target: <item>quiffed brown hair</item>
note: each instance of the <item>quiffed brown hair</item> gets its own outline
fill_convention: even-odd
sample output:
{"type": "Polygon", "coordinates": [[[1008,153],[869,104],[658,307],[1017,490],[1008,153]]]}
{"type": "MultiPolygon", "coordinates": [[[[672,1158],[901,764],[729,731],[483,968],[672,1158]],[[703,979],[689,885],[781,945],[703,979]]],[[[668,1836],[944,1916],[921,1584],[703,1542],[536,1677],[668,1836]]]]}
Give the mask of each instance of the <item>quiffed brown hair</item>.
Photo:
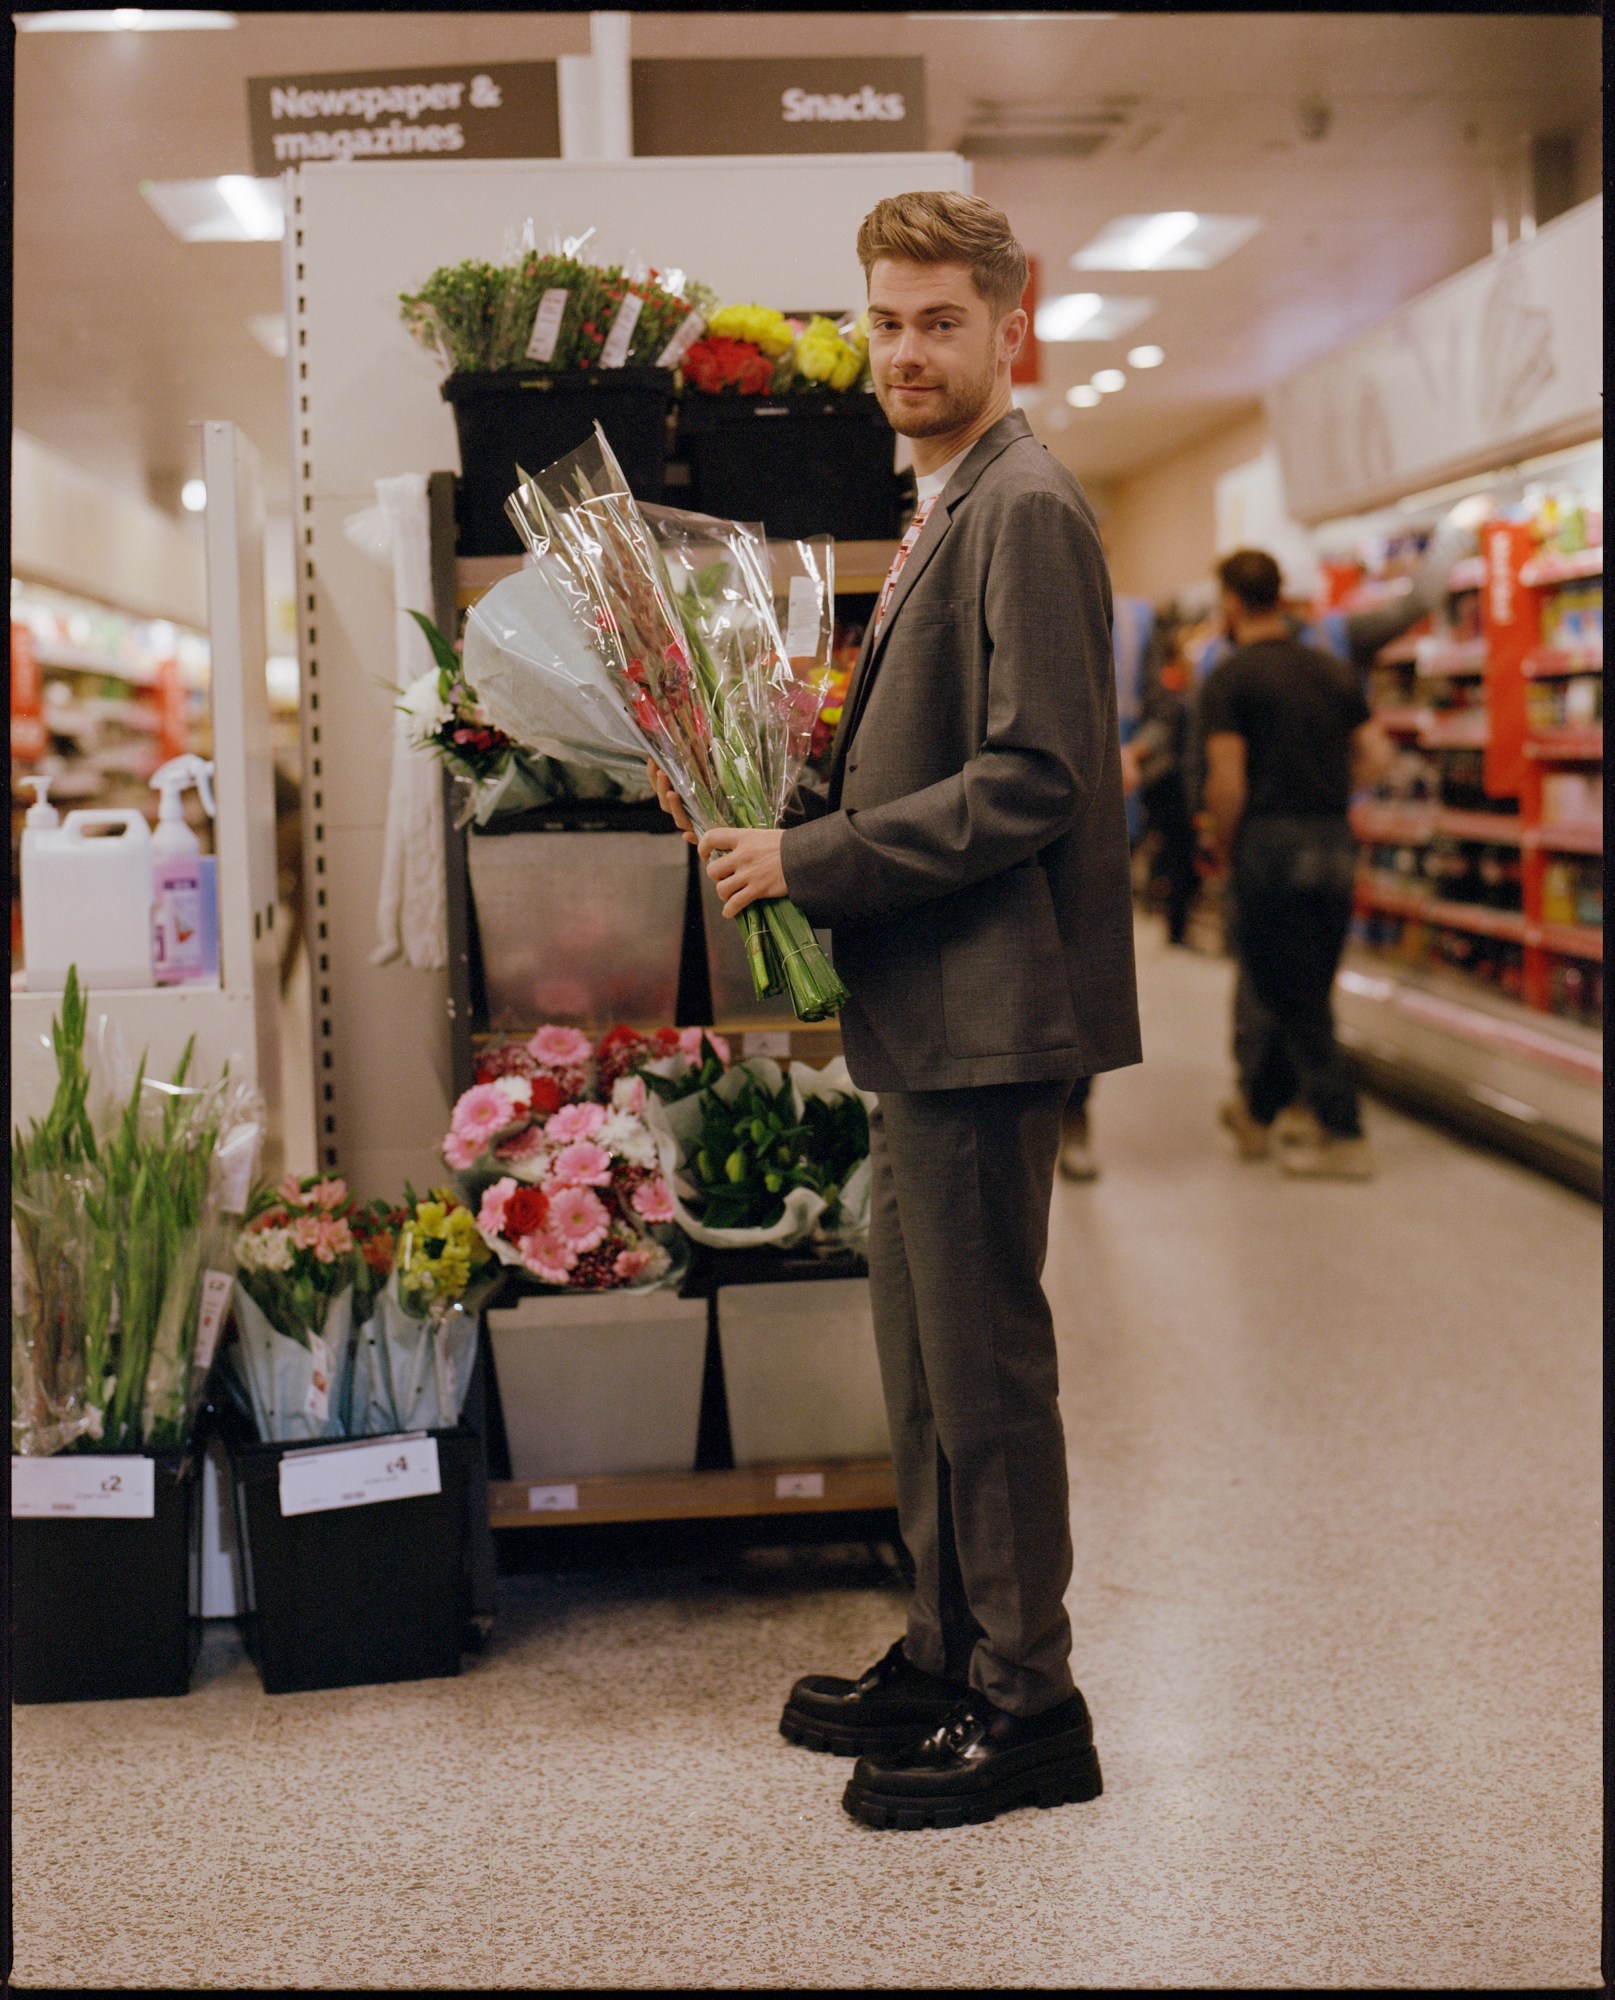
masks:
{"type": "Polygon", "coordinates": [[[976,288],[998,319],[1019,307],[1028,283],[1028,260],[1004,213],[980,197],[944,191],[921,191],[882,199],[866,216],[857,235],[857,252],[867,283],[875,260],[883,258],[926,264],[954,262],[966,264],[976,288]]]}
{"type": "Polygon", "coordinates": [[[1217,575],[1222,588],[1237,597],[1246,608],[1255,613],[1271,612],[1277,605],[1281,594],[1282,578],[1279,566],[1270,554],[1256,549],[1244,549],[1231,554],[1218,565],[1217,575]]]}

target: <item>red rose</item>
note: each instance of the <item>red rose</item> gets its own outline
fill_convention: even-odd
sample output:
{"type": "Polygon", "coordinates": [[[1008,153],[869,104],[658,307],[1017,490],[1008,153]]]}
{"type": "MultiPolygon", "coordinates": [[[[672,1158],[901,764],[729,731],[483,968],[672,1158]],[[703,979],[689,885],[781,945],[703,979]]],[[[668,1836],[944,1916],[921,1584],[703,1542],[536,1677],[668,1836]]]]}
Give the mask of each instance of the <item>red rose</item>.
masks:
{"type": "Polygon", "coordinates": [[[546,1075],[536,1075],[531,1080],[531,1107],[534,1114],[547,1116],[560,1109],[563,1101],[562,1093],[555,1079],[546,1075]]]}
{"type": "Polygon", "coordinates": [[[540,1190],[525,1185],[512,1194],[505,1208],[504,1231],[513,1241],[518,1241],[545,1226],[548,1214],[548,1200],[540,1190]]]}

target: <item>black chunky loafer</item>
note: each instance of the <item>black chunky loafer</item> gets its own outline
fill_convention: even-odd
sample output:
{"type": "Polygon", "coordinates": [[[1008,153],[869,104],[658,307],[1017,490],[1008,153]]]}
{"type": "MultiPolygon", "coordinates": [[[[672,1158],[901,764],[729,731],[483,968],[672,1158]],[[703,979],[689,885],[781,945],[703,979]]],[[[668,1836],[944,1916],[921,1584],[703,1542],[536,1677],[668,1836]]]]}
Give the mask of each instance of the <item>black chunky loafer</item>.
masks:
{"type": "Polygon", "coordinates": [[[796,1681],[779,1722],[780,1731],[788,1740],[808,1748],[843,1756],[898,1750],[917,1741],[957,1707],[968,1690],[967,1684],[922,1673],[907,1660],[901,1639],[858,1680],[812,1674],[796,1681]]]}
{"type": "Polygon", "coordinates": [[[1047,1807],[1096,1799],[1103,1789],[1087,1706],[1079,1692],[1037,1717],[1021,1718],[996,1709],[974,1691],[928,1734],[899,1750],[862,1754],[846,1789],[842,1804],[853,1817],[872,1827],[912,1830],[980,1823],[1019,1805],[1047,1807]]]}

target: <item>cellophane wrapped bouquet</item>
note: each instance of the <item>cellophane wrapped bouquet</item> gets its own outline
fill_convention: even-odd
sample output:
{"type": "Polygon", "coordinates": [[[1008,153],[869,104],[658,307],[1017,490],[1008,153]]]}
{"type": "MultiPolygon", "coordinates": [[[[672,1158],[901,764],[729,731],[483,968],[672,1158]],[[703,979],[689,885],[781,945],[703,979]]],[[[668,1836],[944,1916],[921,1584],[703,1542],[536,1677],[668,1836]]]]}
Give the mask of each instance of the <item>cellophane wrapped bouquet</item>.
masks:
{"type": "MultiPolygon", "coordinates": [[[[754,527],[636,503],[598,424],[592,440],[535,476],[527,474],[506,507],[533,556],[532,565],[501,581],[474,606],[466,627],[465,670],[493,724],[527,749],[627,774],[653,759],[667,773],[696,829],[777,826],[804,764],[822,699],[834,607],[828,541],[792,543],[778,553],[798,569],[784,590],[768,544],[754,527]],[[775,606],[783,595],[791,640],[782,632],[775,606]]],[[[786,992],[798,1017],[813,1022],[836,1014],[846,993],[805,918],[788,897],[751,905],[741,917],[757,997],[786,992]]]]}
{"type": "Polygon", "coordinates": [[[264,1111],[257,1094],[224,1075],[209,1086],[190,1083],[190,1045],[170,1083],[145,1077],[143,1062],[129,1080],[116,1034],[101,1022],[102,1116],[90,1112],[94,1080],[84,1054],[90,1002],[70,969],[52,1036],[59,1080],[48,1114],[13,1136],[12,1157],[12,1449],[21,1456],[73,1451],[133,1452],[180,1449],[189,1440],[229,1298],[236,1236],[263,1138],[264,1111]]]}
{"type": "Polygon", "coordinates": [[[482,1237],[499,1261],[546,1286],[571,1289],[648,1288],[675,1283],[687,1259],[687,1246],[676,1227],[673,1197],[663,1175],[658,1140],[646,1122],[647,1090],[626,1055],[675,1067],[692,1059],[673,1030],[671,1046],[618,1029],[597,1044],[581,1030],[550,1023],[524,1042],[511,1042],[482,1056],[478,1082],[457,1100],[443,1150],[482,1237]]]}

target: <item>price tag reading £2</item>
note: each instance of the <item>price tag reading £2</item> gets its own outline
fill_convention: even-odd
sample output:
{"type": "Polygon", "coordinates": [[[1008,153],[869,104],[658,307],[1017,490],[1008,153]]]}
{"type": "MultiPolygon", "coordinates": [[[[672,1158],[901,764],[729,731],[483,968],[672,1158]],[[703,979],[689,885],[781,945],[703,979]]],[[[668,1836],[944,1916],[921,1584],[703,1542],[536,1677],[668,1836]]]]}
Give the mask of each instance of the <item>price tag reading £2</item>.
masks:
{"type": "Polygon", "coordinates": [[[154,1515],[154,1461],[143,1456],[74,1456],[12,1457],[12,1517],[64,1517],[152,1519],[154,1515]]]}
{"type": "Polygon", "coordinates": [[[283,1517],[366,1505],[442,1492],[436,1439],[416,1434],[287,1453],[279,1463],[280,1508],[283,1517]]]}
{"type": "Polygon", "coordinates": [[[204,1374],[210,1367],[219,1334],[231,1297],[233,1279],[230,1273],[209,1269],[203,1273],[199,1305],[194,1363],[195,1368],[204,1374]]]}

